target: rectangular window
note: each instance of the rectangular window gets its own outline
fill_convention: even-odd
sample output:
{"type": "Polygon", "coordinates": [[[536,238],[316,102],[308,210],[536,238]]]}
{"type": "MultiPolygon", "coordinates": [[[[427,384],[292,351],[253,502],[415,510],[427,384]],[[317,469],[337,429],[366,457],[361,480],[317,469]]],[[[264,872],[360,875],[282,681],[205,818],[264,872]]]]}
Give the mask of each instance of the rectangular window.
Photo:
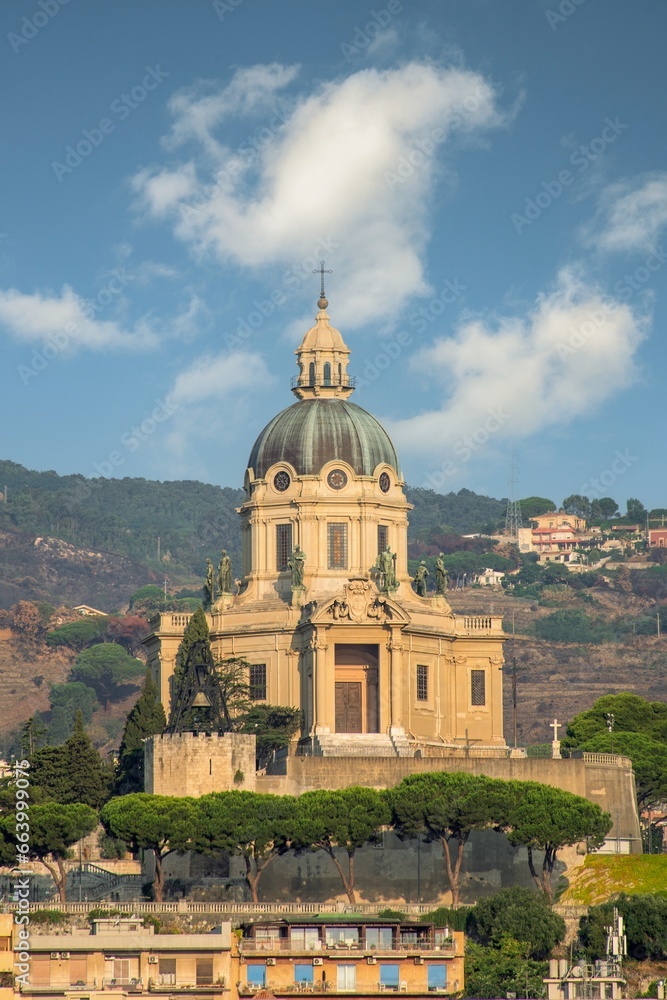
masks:
{"type": "Polygon", "coordinates": [[[277,569],[280,573],[288,569],[288,561],[292,552],[292,523],[288,524],[278,524],[276,527],[276,555],[277,569]]]}
{"type": "Polygon", "coordinates": [[[390,963],[383,963],[380,967],[380,988],[386,990],[399,990],[399,964],[390,963]]]}
{"type": "Polygon", "coordinates": [[[388,527],[385,525],[378,525],[377,533],[378,553],[379,554],[385,551],[388,545],[388,527]]]}
{"type": "Polygon", "coordinates": [[[428,665],[418,664],[417,667],[417,701],[428,701],[428,680],[429,670],[428,665]]]}
{"type": "Polygon", "coordinates": [[[429,992],[444,991],[447,985],[447,966],[443,963],[429,963],[427,972],[428,978],[427,983],[429,992]]]}
{"type": "Polygon", "coordinates": [[[314,970],[312,964],[294,964],[294,983],[314,983],[314,970]]]}
{"type": "Polygon", "coordinates": [[[249,695],[252,700],[266,700],[267,694],[267,673],[266,664],[251,664],[249,668],[249,695]]]}
{"type": "Polygon", "coordinates": [[[326,945],[328,948],[341,947],[349,947],[352,945],[358,945],[359,941],[359,931],[358,927],[343,926],[339,927],[326,927],[326,945]]]}
{"type": "Polygon", "coordinates": [[[486,672],[483,670],[471,670],[471,706],[484,706],[486,703],[486,693],[485,688],[486,672]]]}
{"type": "Polygon", "coordinates": [[[391,927],[366,927],[366,944],[365,946],[367,950],[373,948],[380,950],[388,951],[392,950],[392,942],[393,932],[391,927]]]}
{"type": "Polygon", "coordinates": [[[176,958],[166,958],[160,956],[158,966],[158,983],[161,985],[176,985],[176,958]]]}
{"type": "Polygon", "coordinates": [[[213,985],[213,961],[212,957],[208,957],[204,958],[196,958],[196,986],[213,985]]]}
{"type": "Polygon", "coordinates": [[[69,963],[70,983],[71,986],[85,986],[87,982],[87,956],[73,956],[70,959],[69,963]]]}
{"type": "Polygon", "coordinates": [[[356,990],[356,966],[353,964],[337,965],[337,987],[338,991],[352,991],[356,990]]]}
{"type": "Polygon", "coordinates": [[[246,967],[246,979],[249,985],[266,986],[266,966],[263,964],[248,964],[246,967]]]}
{"type": "Polygon", "coordinates": [[[316,950],[321,950],[321,940],[319,936],[319,929],[316,927],[292,927],[290,933],[291,949],[316,950]]]}
{"type": "Polygon", "coordinates": [[[347,569],[347,525],[343,523],[330,523],[328,526],[328,569],[347,569]]]}

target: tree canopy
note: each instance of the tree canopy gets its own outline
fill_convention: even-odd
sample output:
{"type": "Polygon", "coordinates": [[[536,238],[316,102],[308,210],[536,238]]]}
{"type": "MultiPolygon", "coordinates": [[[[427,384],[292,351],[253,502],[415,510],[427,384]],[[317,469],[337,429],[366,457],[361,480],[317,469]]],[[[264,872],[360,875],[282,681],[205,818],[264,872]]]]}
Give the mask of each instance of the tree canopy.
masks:
{"type": "Polygon", "coordinates": [[[517,885],[502,890],[489,897],[479,900],[472,909],[469,932],[483,945],[499,948],[507,935],[526,946],[527,957],[538,959],[547,958],[553,947],[564,939],[566,930],[565,921],[554,912],[544,894],[517,885]]]}
{"type": "Polygon", "coordinates": [[[262,874],[275,858],[289,850],[293,833],[297,801],[291,797],[240,791],[205,794],[198,802],[198,818],[195,848],[205,853],[220,851],[242,857],[245,867],[245,876],[254,902],[259,901],[259,883],[262,874]]]}
{"type": "Polygon", "coordinates": [[[382,828],[391,824],[392,814],[387,795],[372,788],[362,787],[350,787],[339,790],[317,790],[302,794],[297,801],[295,828],[292,841],[293,846],[324,850],[332,860],[338,872],[351,904],[356,903],[354,869],[355,851],[367,843],[376,840],[382,828]],[[336,848],[347,853],[347,871],[346,873],[336,853],[336,848]]]}
{"type": "Polygon", "coordinates": [[[589,959],[603,959],[606,951],[606,928],[613,922],[613,909],[617,908],[624,920],[629,956],[639,961],[648,959],[656,961],[667,959],[667,896],[663,894],[638,894],[629,896],[622,893],[610,901],[590,908],[587,916],[581,918],[579,934],[579,939],[589,959]]]}
{"type": "Polygon", "coordinates": [[[611,816],[584,798],[539,782],[508,782],[512,786],[506,816],[507,835],[511,844],[526,846],[528,853],[528,862],[531,874],[538,888],[551,900],[553,896],[552,876],[559,848],[585,841],[592,850],[601,846],[612,825],[611,816]],[[539,873],[535,866],[533,853],[536,849],[545,852],[542,867],[539,873]]]}
{"type": "Polygon", "coordinates": [[[430,840],[438,840],[442,843],[447,873],[452,894],[452,903],[455,907],[459,902],[459,878],[465,845],[472,831],[503,825],[508,806],[507,793],[509,783],[463,772],[432,772],[410,775],[389,793],[396,827],[404,835],[413,837],[423,834],[430,840]],[[457,848],[453,857],[451,849],[452,843],[457,848]]]}
{"type": "Polygon", "coordinates": [[[157,687],[148,670],[139,698],[127,716],[120,746],[115,785],[117,795],[144,791],[144,741],[147,737],[164,732],[166,724],[164,709],[160,701],[157,687]]]}
{"type": "MultiPolygon", "coordinates": [[[[63,804],[52,800],[38,804],[31,804],[29,811],[30,828],[28,841],[29,849],[27,857],[41,862],[50,873],[58,890],[61,903],[66,902],[66,884],[67,874],[64,863],[71,855],[70,847],[94,830],[98,820],[96,811],[86,804],[80,803],[63,804]]],[[[6,840],[16,843],[22,841],[21,829],[17,829],[15,817],[10,814],[2,818],[2,827],[6,840]]]]}
{"type": "Polygon", "coordinates": [[[80,650],[92,643],[99,641],[106,627],[106,617],[88,615],[76,621],[64,624],[47,634],[45,642],[49,647],[66,646],[75,650],[80,650]]]}
{"type": "Polygon", "coordinates": [[[634,694],[627,693],[605,695],[598,699],[591,708],[573,717],[569,723],[563,745],[572,748],[579,747],[599,734],[607,731],[607,715],[614,714],[614,733],[625,732],[637,732],[667,744],[667,702],[650,702],[634,694]]]}
{"type": "Polygon", "coordinates": [[[123,647],[115,643],[101,643],[84,650],[77,656],[71,671],[71,679],[84,683],[95,691],[106,710],[110,702],[127,694],[127,682],[134,680],[145,671],[145,664],[129,655],[123,647]]]}
{"type": "Polygon", "coordinates": [[[163,899],[164,883],[163,860],[171,852],[181,853],[192,848],[198,825],[198,811],[196,802],[190,798],[150,795],[142,792],[117,797],[110,800],[103,808],[100,815],[101,822],[109,835],[122,841],[130,850],[149,849],[154,852],[155,870],[153,889],[155,900],[160,903],[163,899]]]}
{"type": "Polygon", "coordinates": [[[97,809],[108,796],[111,773],[93,746],[84,728],[82,712],[78,711],[72,735],[61,746],[47,746],[36,750],[31,758],[31,781],[34,788],[38,788],[48,797],[63,804],[82,803],[97,809]]]}

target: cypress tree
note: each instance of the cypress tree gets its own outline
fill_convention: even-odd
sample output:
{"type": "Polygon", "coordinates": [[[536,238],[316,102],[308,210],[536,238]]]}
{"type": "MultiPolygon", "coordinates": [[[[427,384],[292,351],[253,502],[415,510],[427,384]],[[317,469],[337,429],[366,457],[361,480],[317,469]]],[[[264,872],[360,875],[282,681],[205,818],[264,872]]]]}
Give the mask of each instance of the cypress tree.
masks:
{"type": "Polygon", "coordinates": [[[209,629],[207,620],[203,610],[200,606],[192,615],[186,628],[176,656],[171,702],[173,718],[174,706],[178,703],[185,675],[185,668],[189,651],[195,643],[202,640],[209,643],[209,629]]]}
{"type": "Polygon", "coordinates": [[[98,809],[109,796],[110,773],[94,747],[85,729],[82,711],[79,709],[76,714],[73,733],[63,746],[64,765],[67,769],[69,789],[61,801],[68,803],[82,803],[98,809]]]}
{"type": "Polygon", "coordinates": [[[149,736],[162,733],[166,725],[166,719],[164,709],[160,701],[157,687],[148,670],[139,698],[127,716],[119,751],[119,761],[116,776],[115,788],[117,795],[144,791],[144,740],[149,736]]]}

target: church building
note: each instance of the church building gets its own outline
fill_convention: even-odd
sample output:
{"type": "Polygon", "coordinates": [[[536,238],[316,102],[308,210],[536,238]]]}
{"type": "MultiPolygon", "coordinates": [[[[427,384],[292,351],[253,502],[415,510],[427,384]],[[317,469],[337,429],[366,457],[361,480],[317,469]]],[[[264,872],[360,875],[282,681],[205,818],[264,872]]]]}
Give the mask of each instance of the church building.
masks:
{"type": "MultiPolygon", "coordinates": [[[[252,699],[301,709],[298,752],[305,755],[335,756],[358,752],[373,756],[412,756],[422,748],[474,747],[476,751],[505,747],[502,708],[502,648],[505,637],[500,616],[457,616],[447,603],[443,577],[432,595],[423,584],[417,593],[408,570],[407,530],[410,508],[396,450],[386,431],[373,416],[351,401],[355,380],[348,372],[349,348],[330,320],[323,289],[316,319],[296,351],[298,371],[290,386],[297,400],[268,422],[251,448],[244,480],[245,500],[238,512],[241,520],[243,563],[235,583],[225,582],[222,566],[218,588],[213,583],[208,617],[213,654],[218,661],[231,657],[247,660],[252,699]]],[[[168,715],[176,655],[189,615],[165,612],[153,618],[146,642],[149,663],[168,715]]]]}

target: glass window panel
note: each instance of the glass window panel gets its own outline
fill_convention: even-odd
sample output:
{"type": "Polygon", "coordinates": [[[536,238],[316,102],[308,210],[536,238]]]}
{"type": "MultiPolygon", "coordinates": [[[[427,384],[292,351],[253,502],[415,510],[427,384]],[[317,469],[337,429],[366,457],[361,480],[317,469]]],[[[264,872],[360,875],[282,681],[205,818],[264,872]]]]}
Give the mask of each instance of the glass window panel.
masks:
{"type": "Polygon", "coordinates": [[[484,670],[471,670],[471,705],[476,706],[483,706],[486,704],[485,683],[486,674],[484,670]]]}
{"type": "Polygon", "coordinates": [[[343,523],[330,523],[328,526],[328,569],[347,569],[347,525],[343,523]]]}
{"type": "Polygon", "coordinates": [[[383,963],[380,967],[380,984],[387,988],[393,988],[398,989],[399,983],[399,964],[390,963],[383,963]]]}
{"type": "Polygon", "coordinates": [[[246,967],[246,978],[248,983],[255,985],[264,986],[266,983],[266,966],[263,964],[248,964],[246,967]]]}
{"type": "Polygon", "coordinates": [[[388,527],[385,525],[378,525],[377,534],[377,543],[378,554],[384,552],[388,545],[388,527]]]}
{"type": "Polygon", "coordinates": [[[428,987],[429,991],[438,990],[445,990],[447,982],[447,968],[445,964],[428,964],[428,987]]]}
{"type": "Polygon", "coordinates": [[[356,966],[353,964],[337,965],[337,989],[340,991],[351,991],[356,989],[356,966]]]}
{"type": "Polygon", "coordinates": [[[429,670],[428,665],[418,664],[417,667],[417,700],[424,701],[428,701],[428,676],[429,670]]]}
{"type": "Polygon", "coordinates": [[[301,982],[312,983],[314,980],[314,970],[312,964],[294,964],[294,982],[301,982]]]}
{"type": "Polygon", "coordinates": [[[292,541],[292,523],[288,524],[278,524],[276,527],[276,553],[277,571],[282,572],[288,569],[288,562],[293,548],[292,541]]]}
{"type": "Polygon", "coordinates": [[[249,692],[251,700],[266,700],[267,694],[267,675],[266,664],[251,664],[249,668],[249,692]]]}

